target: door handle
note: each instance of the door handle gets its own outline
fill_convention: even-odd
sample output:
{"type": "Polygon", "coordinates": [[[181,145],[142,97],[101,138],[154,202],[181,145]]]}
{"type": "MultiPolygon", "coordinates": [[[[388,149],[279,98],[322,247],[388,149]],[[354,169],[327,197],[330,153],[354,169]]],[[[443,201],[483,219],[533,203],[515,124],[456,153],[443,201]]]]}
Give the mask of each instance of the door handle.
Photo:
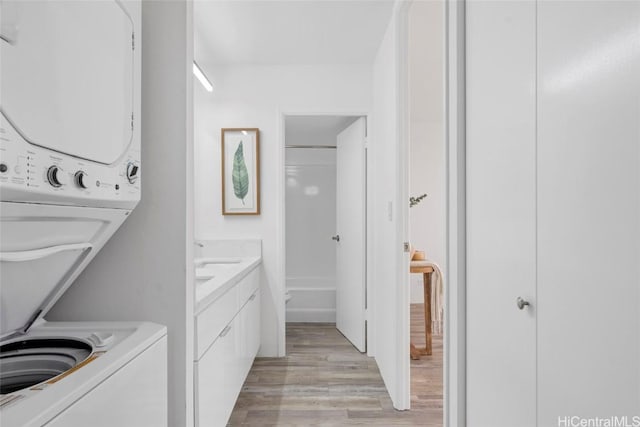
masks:
{"type": "Polygon", "coordinates": [[[517,307],[521,310],[522,310],[526,307],[524,306],[530,306],[530,303],[520,297],[518,297],[516,301],[517,307]]]}
{"type": "Polygon", "coordinates": [[[334,236],[333,235],[332,240],[333,240],[337,242],[340,242],[340,236],[338,235],[334,236]]]}

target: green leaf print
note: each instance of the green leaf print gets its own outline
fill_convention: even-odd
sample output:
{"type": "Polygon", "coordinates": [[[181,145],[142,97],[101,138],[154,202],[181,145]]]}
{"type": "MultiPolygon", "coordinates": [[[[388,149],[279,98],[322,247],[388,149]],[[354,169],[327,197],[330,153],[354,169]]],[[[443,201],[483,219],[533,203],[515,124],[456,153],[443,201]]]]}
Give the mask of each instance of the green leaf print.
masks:
{"type": "Polygon", "coordinates": [[[244,199],[248,193],[249,185],[249,180],[248,171],[245,162],[243,151],[243,143],[241,140],[234,154],[233,170],[232,171],[232,180],[235,196],[242,201],[243,206],[245,204],[244,199]]]}

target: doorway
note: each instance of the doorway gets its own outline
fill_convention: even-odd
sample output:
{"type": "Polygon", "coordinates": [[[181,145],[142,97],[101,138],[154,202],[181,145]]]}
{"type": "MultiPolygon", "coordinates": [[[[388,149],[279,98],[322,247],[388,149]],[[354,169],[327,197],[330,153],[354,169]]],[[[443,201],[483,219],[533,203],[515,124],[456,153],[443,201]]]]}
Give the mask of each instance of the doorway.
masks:
{"type": "MultiPolygon", "coordinates": [[[[194,16],[206,33],[196,45],[196,58],[215,82],[214,97],[201,103],[202,129],[196,130],[202,151],[196,193],[202,195],[196,203],[196,224],[200,234],[226,237],[259,236],[263,239],[264,259],[261,357],[285,356],[285,312],[293,303],[285,304],[286,275],[285,252],[285,119],[297,115],[362,115],[367,111],[371,118],[369,157],[369,217],[368,333],[367,352],[380,372],[395,409],[409,409],[409,281],[408,258],[402,252],[403,242],[410,240],[401,223],[408,222],[408,189],[399,188],[402,176],[405,139],[404,119],[406,82],[402,64],[405,60],[405,12],[409,2],[260,2],[196,2],[199,12],[194,16]],[[220,127],[248,125],[261,128],[261,167],[263,194],[266,200],[262,216],[254,218],[222,218],[213,196],[219,184],[216,171],[216,140],[220,127]],[[238,22],[249,30],[241,32],[243,40],[228,39],[229,26],[238,22]],[[334,28],[326,39],[328,27],[334,28]]],[[[449,362],[445,364],[446,416],[452,426],[464,418],[465,351],[464,290],[465,267],[464,166],[464,2],[443,2],[447,11],[447,165],[447,284],[445,292],[447,303],[444,344],[449,362]]]]}
{"type": "Polygon", "coordinates": [[[285,168],[285,297],[287,323],[333,323],[337,329],[359,352],[366,352],[366,146],[366,118],[361,116],[329,115],[285,116],[284,124],[285,168]]]}
{"type": "Polygon", "coordinates": [[[408,217],[408,235],[411,246],[409,264],[402,267],[409,269],[410,302],[410,335],[411,345],[408,351],[411,361],[410,368],[411,408],[431,407],[435,408],[432,421],[443,420],[444,394],[444,317],[445,303],[444,290],[447,255],[447,177],[445,123],[445,12],[445,3],[437,1],[427,2],[415,1],[410,4],[408,11],[407,39],[408,109],[408,148],[407,153],[409,202],[408,217]]]}

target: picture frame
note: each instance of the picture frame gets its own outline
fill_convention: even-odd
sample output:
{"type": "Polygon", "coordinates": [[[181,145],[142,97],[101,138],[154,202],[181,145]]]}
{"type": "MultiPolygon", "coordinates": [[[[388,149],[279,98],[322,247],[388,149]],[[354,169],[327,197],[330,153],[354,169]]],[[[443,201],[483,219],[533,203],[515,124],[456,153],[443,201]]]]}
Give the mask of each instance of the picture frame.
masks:
{"type": "Polygon", "coordinates": [[[222,211],[222,215],[260,215],[260,171],[259,128],[221,128],[221,135],[222,211]]]}

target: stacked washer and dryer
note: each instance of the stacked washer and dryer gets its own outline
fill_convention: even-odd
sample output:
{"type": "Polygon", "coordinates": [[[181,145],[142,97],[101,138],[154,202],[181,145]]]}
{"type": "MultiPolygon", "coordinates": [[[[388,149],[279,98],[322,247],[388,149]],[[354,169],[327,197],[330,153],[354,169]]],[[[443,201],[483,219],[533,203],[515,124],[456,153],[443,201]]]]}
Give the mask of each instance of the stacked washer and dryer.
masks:
{"type": "Polygon", "coordinates": [[[135,1],[23,1],[3,0],[1,4],[0,60],[0,423],[3,427],[48,426],[167,426],[167,342],[165,326],[144,322],[46,322],[44,316],[130,214],[140,199],[140,49],[136,37],[140,29],[140,3],[135,1]]]}

